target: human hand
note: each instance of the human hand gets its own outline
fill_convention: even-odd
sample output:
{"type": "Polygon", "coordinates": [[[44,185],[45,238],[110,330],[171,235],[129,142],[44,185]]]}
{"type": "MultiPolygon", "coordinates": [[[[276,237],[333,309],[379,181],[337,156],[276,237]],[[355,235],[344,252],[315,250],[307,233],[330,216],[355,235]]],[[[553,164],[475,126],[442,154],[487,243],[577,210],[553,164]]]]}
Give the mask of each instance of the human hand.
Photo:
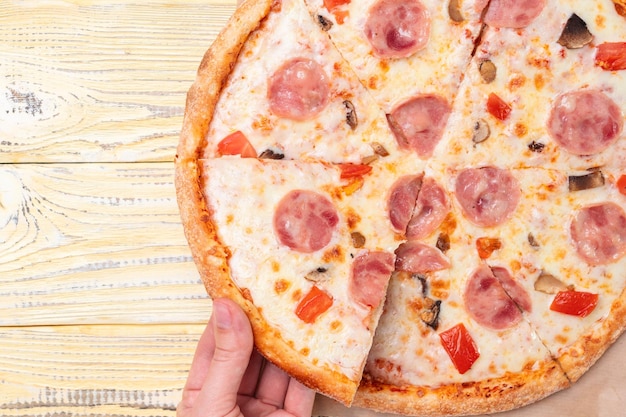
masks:
{"type": "Polygon", "coordinates": [[[311,417],[315,393],[307,388],[264,359],[255,349],[253,353],[253,337],[251,327],[247,317],[241,308],[230,299],[214,299],[213,304],[213,314],[205,330],[198,343],[181,401],[177,409],[177,417],[311,417]]]}

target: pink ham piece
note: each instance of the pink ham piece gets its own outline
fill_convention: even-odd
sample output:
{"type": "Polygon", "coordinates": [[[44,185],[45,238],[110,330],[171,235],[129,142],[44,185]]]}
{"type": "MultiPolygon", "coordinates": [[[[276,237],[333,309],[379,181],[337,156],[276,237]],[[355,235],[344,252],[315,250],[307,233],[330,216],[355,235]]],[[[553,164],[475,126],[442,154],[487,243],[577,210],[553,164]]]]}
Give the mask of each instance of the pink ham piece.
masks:
{"type": "Polygon", "coordinates": [[[429,158],[442,137],[451,108],[445,98],[433,94],[415,96],[396,107],[388,116],[390,127],[400,147],[404,149],[414,151],[420,158],[425,159],[429,158]]]}
{"type": "Polygon", "coordinates": [[[295,58],[286,62],[273,73],[269,80],[268,91],[268,97],[270,109],[277,116],[301,121],[309,119],[320,113],[330,101],[330,88],[329,79],[321,65],[311,59],[303,58],[295,58]]]}
{"type": "Polygon", "coordinates": [[[427,177],[423,179],[413,213],[406,230],[406,235],[407,239],[421,239],[427,237],[435,231],[443,221],[450,210],[450,206],[446,191],[432,178],[427,177]]]}
{"type": "Polygon", "coordinates": [[[591,265],[602,265],[614,262],[626,255],[626,214],[622,208],[613,202],[606,202],[585,207],[577,212],[570,225],[571,237],[577,253],[584,261],[591,265]]]}
{"type": "Polygon", "coordinates": [[[576,155],[590,155],[604,151],[619,138],[623,127],[623,118],[619,106],[611,99],[602,92],[594,90],[568,92],[558,97],[553,106],[547,124],[549,134],[564,150],[576,155]]]}
{"type": "Polygon", "coordinates": [[[461,207],[466,218],[475,224],[482,227],[492,227],[504,223],[514,212],[520,200],[521,192],[517,179],[507,170],[489,166],[480,168],[471,168],[461,171],[457,177],[455,188],[455,195],[461,207]]]}
{"type": "Polygon", "coordinates": [[[363,305],[374,309],[378,307],[385,295],[387,285],[394,268],[395,255],[382,251],[372,251],[362,253],[355,258],[353,262],[351,276],[349,286],[349,294],[353,300],[363,305]]]}
{"type": "Polygon", "coordinates": [[[502,28],[522,28],[528,26],[542,11],[546,4],[546,0],[528,0],[524,1],[518,0],[491,0],[488,5],[487,11],[484,17],[484,22],[491,27],[502,28]]]}
{"type": "MultiPolygon", "coordinates": [[[[513,327],[519,323],[523,317],[519,307],[513,299],[509,296],[496,276],[489,266],[485,265],[481,265],[473,272],[468,280],[464,293],[464,299],[465,307],[472,318],[480,325],[493,330],[501,330],[513,327]]],[[[523,288],[519,287],[520,291],[524,291],[523,288]]]]}
{"type": "Polygon", "coordinates": [[[310,253],[322,249],[330,242],[339,220],[339,216],[332,202],[322,194],[306,190],[293,190],[284,196],[277,205],[274,215],[273,222],[274,230],[279,242],[293,250],[305,253],[310,253]]]}
{"type": "Polygon", "coordinates": [[[446,269],[450,267],[448,259],[437,249],[417,241],[409,241],[400,245],[396,251],[396,256],[395,269],[398,271],[405,271],[416,274],[432,272],[446,269]]]}
{"type": "Polygon", "coordinates": [[[401,177],[395,181],[391,188],[387,204],[387,208],[390,221],[394,230],[399,233],[405,234],[409,221],[411,218],[422,182],[423,175],[408,175],[401,177]]]}
{"type": "Polygon", "coordinates": [[[520,309],[527,312],[531,312],[532,304],[529,294],[518,282],[514,280],[509,271],[503,267],[491,267],[492,272],[498,280],[507,294],[517,305],[520,309]]]}
{"type": "Polygon", "coordinates": [[[402,58],[407,57],[422,49],[427,45],[430,34],[430,16],[425,6],[419,0],[379,0],[370,8],[368,17],[365,23],[364,32],[373,49],[374,54],[382,58],[402,58]]]}

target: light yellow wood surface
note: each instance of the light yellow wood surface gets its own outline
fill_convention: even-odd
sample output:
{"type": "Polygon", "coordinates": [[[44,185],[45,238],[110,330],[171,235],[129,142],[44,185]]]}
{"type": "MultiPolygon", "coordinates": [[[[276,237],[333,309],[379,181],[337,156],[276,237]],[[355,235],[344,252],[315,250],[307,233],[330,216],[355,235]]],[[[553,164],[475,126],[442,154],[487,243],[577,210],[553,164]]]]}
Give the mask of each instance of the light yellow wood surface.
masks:
{"type": "MultiPolygon", "coordinates": [[[[201,57],[233,11],[236,0],[2,0],[0,6],[0,416],[174,416],[197,341],[211,313],[211,305],[191,259],[178,214],[173,183],[173,160],[184,109],[185,95],[192,82],[201,57]]],[[[626,405],[626,379],[621,352],[626,351],[626,341],[620,340],[604,360],[573,388],[537,405],[501,416],[612,416],[615,404],[626,405]],[[581,404],[576,400],[590,395],[598,402],[581,404]]],[[[332,416],[372,416],[376,413],[344,409],[331,401],[319,397],[313,414],[332,416]]]]}
{"type": "Polygon", "coordinates": [[[180,222],[173,183],[173,161],[184,109],[185,95],[194,78],[201,57],[233,11],[235,0],[155,1],[119,0],[107,1],[0,1],[0,341],[0,416],[174,416],[198,337],[210,316],[211,305],[191,259],[180,222]]]}

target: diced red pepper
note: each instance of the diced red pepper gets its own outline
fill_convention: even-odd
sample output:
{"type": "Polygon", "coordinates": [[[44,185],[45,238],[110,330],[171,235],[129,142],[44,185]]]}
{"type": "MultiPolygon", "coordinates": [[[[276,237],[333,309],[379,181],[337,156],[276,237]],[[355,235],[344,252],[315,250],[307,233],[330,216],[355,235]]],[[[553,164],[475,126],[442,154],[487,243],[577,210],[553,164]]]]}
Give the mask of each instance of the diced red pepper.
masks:
{"type": "Polygon", "coordinates": [[[441,343],[451,359],[456,369],[462,374],[466,373],[480,356],[477,346],[462,322],[455,326],[441,333],[440,334],[441,343]]]}
{"type": "Polygon", "coordinates": [[[318,317],[332,306],[333,300],[330,295],[316,286],[313,286],[311,289],[300,302],[297,307],[295,313],[300,319],[306,323],[313,323],[318,317]]]}
{"type": "Polygon", "coordinates": [[[336,20],[338,24],[343,24],[345,19],[349,14],[349,10],[341,10],[340,7],[351,2],[351,0],[324,0],[324,7],[334,15],[336,20]]]}
{"type": "Polygon", "coordinates": [[[619,191],[622,195],[626,195],[626,174],[622,175],[621,175],[617,181],[616,185],[619,191]]]}
{"type": "Polygon", "coordinates": [[[345,163],[340,165],[341,172],[340,177],[342,179],[346,179],[364,176],[372,170],[372,168],[370,165],[362,164],[355,164],[345,163]]]}
{"type": "Polygon", "coordinates": [[[587,316],[594,310],[597,305],[599,296],[593,293],[568,290],[558,292],[550,306],[550,310],[561,313],[580,317],[582,318],[587,316]]]}
{"type": "Polygon", "coordinates": [[[600,67],[605,70],[611,71],[626,70],[626,42],[607,42],[598,45],[595,60],[595,65],[600,67]]]}
{"type": "Polygon", "coordinates": [[[488,112],[496,118],[502,121],[506,120],[510,114],[512,109],[507,103],[494,93],[490,93],[488,97],[487,107],[488,112]]]}
{"type": "Polygon", "coordinates": [[[332,12],[335,8],[345,4],[349,4],[352,0],[324,0],[323,2],[324,6],[327,10],[332,12]]]}
{"type": "Polygon", "coordinates": [[[244,158],[257,158],[257,153],[256,151],[247,138],[241,131],[235,131],[224,138],[217,144],[218,152],[222,155],[239,155],[244,158]]]}

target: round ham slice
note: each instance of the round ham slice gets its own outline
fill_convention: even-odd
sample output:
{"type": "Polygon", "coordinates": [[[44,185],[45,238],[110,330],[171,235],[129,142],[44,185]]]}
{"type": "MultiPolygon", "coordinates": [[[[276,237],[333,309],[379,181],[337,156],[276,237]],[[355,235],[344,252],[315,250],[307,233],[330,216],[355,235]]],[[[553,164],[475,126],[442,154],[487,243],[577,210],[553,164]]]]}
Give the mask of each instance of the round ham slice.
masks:
{"type": "Polygon", "coordinates": [[[295,120],[307,120],[318,114],[326,107],[330,100],[330,88],[329,79],[321,65],[311,59],[303,58],[295,58],[286,62],[272,74],[269,80],[268,91],[268,97],[270,109],[275,115],[295,120]]]}
{"type": "Polygon", "coordinates": [[[583,90],[565,93],[558,97],[553,106],[547,124],[549,134],[564,150],[576,155],[590,155],[604,151],[619,138],[623,128],[623,117],[620,109],[615,102],[603,93],[595,90],[583,90]]]}
{"type": "Polygon", "coordinates": [[[382,58],[401,58],[408,57],[426,46],[430,35],[430,16],[425,6],[419,0],[378,0],[370,9],[364,29],[365,34],[372,47],[374,54],[382,58]]]}
{"type": "Polygon", "coordinates": [[[455,195],[461,207],[466,218],[478,226],[491,227],[504,223],[511,215],[518,205],[521,195],[519,183],[509,170],[489,166],[480,168],[472,168],[461,171],[457,177],[455,188],[455,195]]]}
{"type": "Polygon", "coordinates": [[[480,325],[495,330],[501,330],[513,327],[521,321],[523,317],[521,312],[515,302],[506,292],[498,279],[494,274],[489,266],[485,265],[481,265],[470,275],[464,293],[464,297],[465,307],[472,318],[480,325]]]}
{"type": "Polygon", "coordinates": [[[405,271],[417,274],[437,271],[449,268],[450,264],[447,258],[437,249],[417,241],[409,241],[400,245],[396,251],[396,256],[395,269],[398,271],[405,271]]]}
{"type": "Polygon", "coordinates": [[[429,158],[442,137],[451,108],[446,99],[437,95],[430,94],[413,97],[396,107],[388,116],[390,127],[398,143],[401,148],[414,151],[420,158],[425,159],[429,158]]]}
{"type": "Polygon", "coordinates": [[[626,214],[622,208],[613,202],[606,202],[585,207],[577,212],[570,225],[571,237],[577,253],[583,260],[591,265],[601,265],[615,262],[626,254],[626,214]]]}
{"type": "Polygon", "coordinates": [[[394,268],[395,255],[382,251],[369,251],[361,254],[356,257],[353,262],[349,286],[349,293],[352,299],[363,305],[374,309],[378,307],[385,295],[387,285],[394,268]]]}
{"type": "Polygon", "coordinates": [[[427,237],[436,230],[446,217],[450,209],[449,201],[446,192],[443,187],[430,177],[427,177],[423,180],[413,212],[412,216],[407,226],[406,233],[407,239],[421,239],[427,237]]]}
{"type": "Polygon", "coordinates": [[[488,9],[484,17],[484,22],[491,27],[504,28],[522,28],[528,26],[542,11],[546,4],[546,0],[528,0],[524,1],[516,0],[491,0],[488,5],[488,9]]]}
{"type": "Polygon", "coordinates": [[[284,196],[276,207],[273,220],[274,230],[279,242],[297,252],[310,253],[322,249],[330,242],[339,219],[338,213],[331,201],[323,195],[312,191],[304,190],[293,190],[284,196]]]}

